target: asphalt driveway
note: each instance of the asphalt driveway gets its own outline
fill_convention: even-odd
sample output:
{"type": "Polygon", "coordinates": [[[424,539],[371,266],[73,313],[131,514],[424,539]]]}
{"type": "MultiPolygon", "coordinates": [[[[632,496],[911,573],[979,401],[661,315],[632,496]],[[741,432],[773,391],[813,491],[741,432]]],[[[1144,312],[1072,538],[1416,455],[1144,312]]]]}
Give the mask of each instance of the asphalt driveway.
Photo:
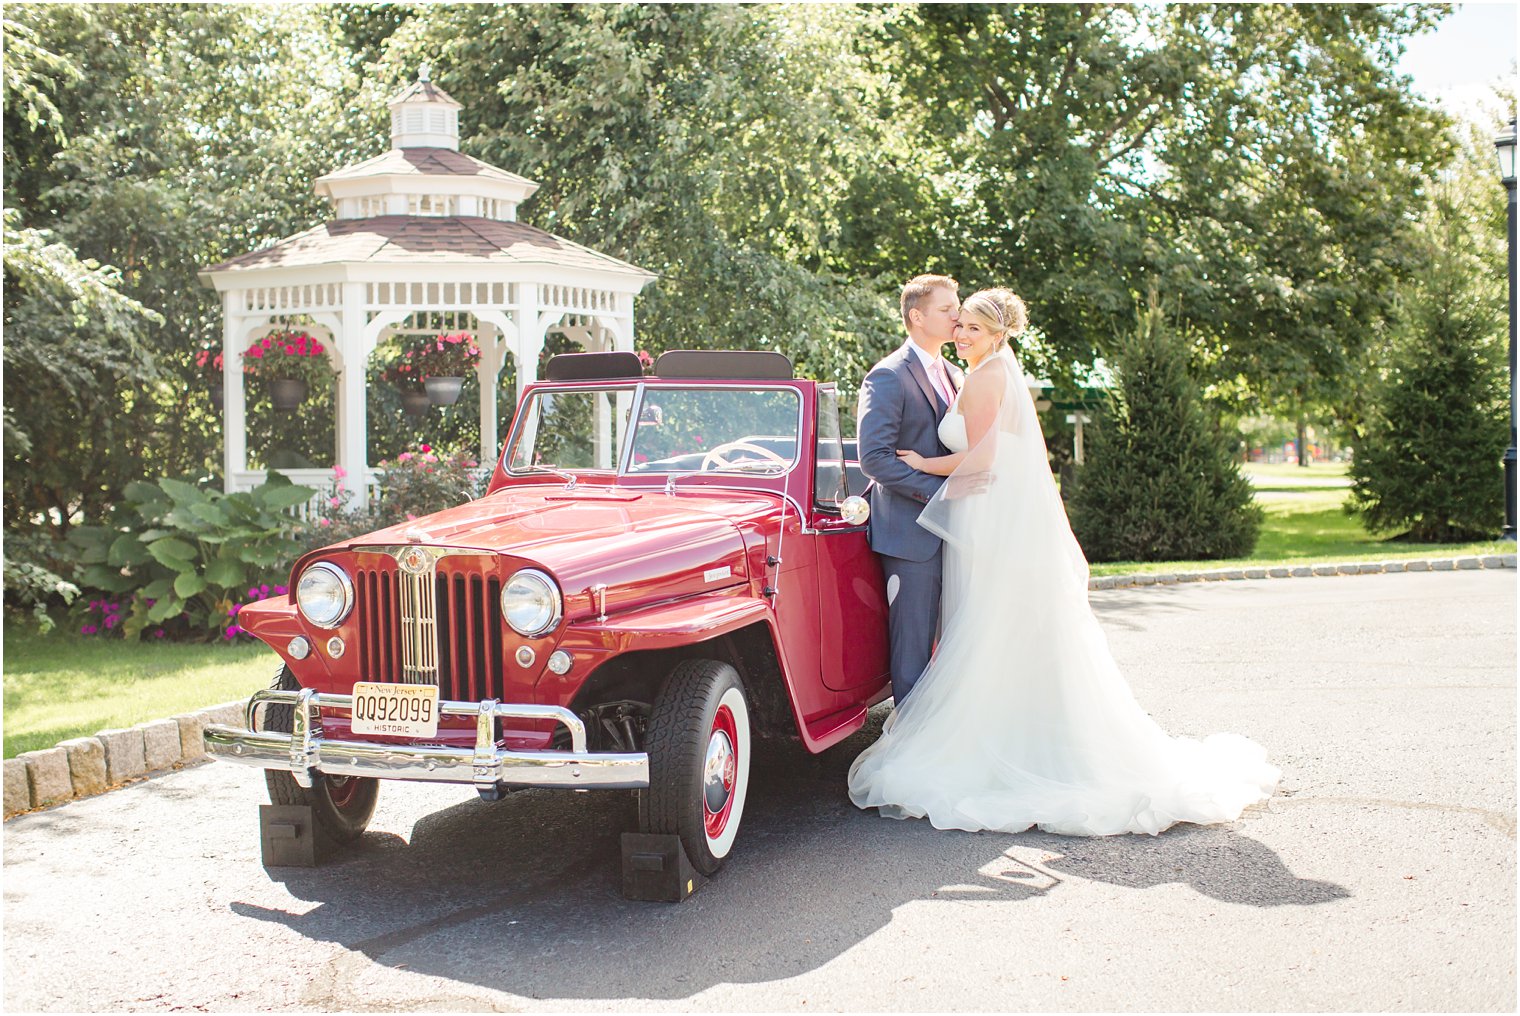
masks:
{"type": "Polygon", "coordinates": [[[618,895],[618,834],[633,823],[632,795],[526,791],[486,805],[468,789],[384,785],[376,819],[358,851],[317,870],[260,867],[256,807],[266,801],[259,772],[210,763],[4,823],[4,1003],[6,1010],[851,1010],[1274,1009],[1515,1010],[1516,572],[1484,571],[1233,582],[1093,593],[1093,602],[1141,702],[1174,734],[1234,730],[1260,741],[1285,774],[1278,796],[1230,827],[1179,827],[1160,836],[1080,840],[1041,834],[962,834],[858,812],[846,800],[843,774],[882,722],[816,759],[784,745],[759,751],[749,809],[735,856],[719,877],[683,905],[630,903],[618,895]]]}

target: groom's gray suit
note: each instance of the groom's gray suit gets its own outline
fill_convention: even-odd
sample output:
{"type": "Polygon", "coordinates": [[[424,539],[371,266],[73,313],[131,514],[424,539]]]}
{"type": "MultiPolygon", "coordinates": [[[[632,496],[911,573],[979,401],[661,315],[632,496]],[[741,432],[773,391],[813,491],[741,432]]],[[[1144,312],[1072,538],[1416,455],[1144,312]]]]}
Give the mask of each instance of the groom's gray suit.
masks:
{"type": "MultiPolygon", "coordinates": [[[[909,468],[896,454],[898,449],[913,450],[927,458],[948,454],[938,437],[938,425],[948,407],[933,386],[910,341],[872,367],[861,387],[857,429],[860,466],[871,480],[869,530],[871,547],[881,558],[888,584],[891,681],[895,700],[900,706],[929,661],[939,619],[942,582],[941,539],[917,524],[918,515],[944,480],[909,468]]],[[[958,391],[963,374],[946,360],[953,387],[958,391]]]]}

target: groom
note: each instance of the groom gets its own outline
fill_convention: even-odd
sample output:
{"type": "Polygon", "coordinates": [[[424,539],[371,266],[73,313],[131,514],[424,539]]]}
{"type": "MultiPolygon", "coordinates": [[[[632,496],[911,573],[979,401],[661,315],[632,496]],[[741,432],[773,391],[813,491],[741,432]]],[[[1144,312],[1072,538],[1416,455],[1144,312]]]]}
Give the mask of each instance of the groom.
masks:
{"type": "Polygon", "coordinates": [[[939,538],[916,523],[918,515],[944,480],[912,469],[897,458],[898,449],[912,450],[928,458],[947,454],[936,429],[963,381],[962,371],[942,359],[941,348],[951,340],[959,314],[958,283],[947,276],[921,275],[909,281],[902,290],[900,307],[909,340],[870,369],[861,388],[857,429],[860,466],[871,480],[869,528],[871,548],[880,556],[887,582],[891,679],[895,703],[900,707],[930,659],[940,613],[942,546],[939,538]]]}

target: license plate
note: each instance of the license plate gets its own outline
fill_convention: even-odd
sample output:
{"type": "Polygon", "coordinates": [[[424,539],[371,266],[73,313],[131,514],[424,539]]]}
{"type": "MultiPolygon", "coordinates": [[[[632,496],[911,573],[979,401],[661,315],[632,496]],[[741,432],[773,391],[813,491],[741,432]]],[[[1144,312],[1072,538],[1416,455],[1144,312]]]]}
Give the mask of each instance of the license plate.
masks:
{"type": "Polygon", "coordinates": [[[358,682],[353,687],[351,729],[355,735],[382,735],[432,738],[436,736],[438,727],[439,688],[435,685],[358,682]]]}

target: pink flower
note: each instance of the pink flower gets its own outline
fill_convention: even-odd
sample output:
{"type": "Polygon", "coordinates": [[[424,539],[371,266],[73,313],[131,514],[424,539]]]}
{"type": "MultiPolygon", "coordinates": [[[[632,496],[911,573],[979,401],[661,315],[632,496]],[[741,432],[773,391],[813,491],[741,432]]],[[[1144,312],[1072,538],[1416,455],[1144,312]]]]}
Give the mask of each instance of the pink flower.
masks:
{"type": "Polygon", "coordinates": [[[246,355],[251,358],[260,359],[263,357],[263,347],[256,346],[249,349],[246,355]]]}
{"type": "Polygon", "coordinates": [[[429,444],[424,443],[419,446],[421,451],[425,453],[431,452],[433,450],[429,444]]]}
{"type": "Polygon", "coordinates": [[[271,349],[274,344],[274,340],[272,336],[270,337],[265,337],[262,342],[262,349],[271,349]]]}
{"type": "Polygon", "coordinates": [[[341,503],[340,498],[335,496],[329,498],[328,501],[329,505],[333,507],[337,507],[341,503]]]}
{"type": "Polygon", "coordinates": [[[255,599],[259,597],[259,591],[257,587],[250,587],[247,591],[247,596],[251,599],[255,599]]]}
{"type": "Polygon", "coordinates": [[[339,478],[347,477],[348,473],[346,469],[340,465],[335,465],[333,469],[334,474],[339,478]]]}
{"type": "Polygon", "coordinates": [[[296,347],[293,345],[288,345],[284,347],[285,354],[292,356],[296,354],[296,347]]]}
{"type": "Polygon", "coordinates": [[[398,462],[406,462],[410,460],[412,456],[410,452],[402,452],[398,457],[398,462]]]}
{"type": "Polygon", "coordinates": [[[264,584],[259,587],[261,594],[266,596],[270,593],[270,588],[268,584],[264,584]]]}
{"type": "Polygon", "coordinates": [[[164,629],[160,628],[155,631],[154,636],[156,638],[162,638],[166,635],[164,629]]]}
{"type": "Polygon", "coordinates": [[[331,525],[330,520],[324,518],[318,519],[318,525],[322,527],[327,527],[331,525]]]}
{"type": "Polygon", "coordinates": [[[317,355],[324,352],[324,347],[319,343],[314,343],[312,350],[312,355],[317,355]]]}

